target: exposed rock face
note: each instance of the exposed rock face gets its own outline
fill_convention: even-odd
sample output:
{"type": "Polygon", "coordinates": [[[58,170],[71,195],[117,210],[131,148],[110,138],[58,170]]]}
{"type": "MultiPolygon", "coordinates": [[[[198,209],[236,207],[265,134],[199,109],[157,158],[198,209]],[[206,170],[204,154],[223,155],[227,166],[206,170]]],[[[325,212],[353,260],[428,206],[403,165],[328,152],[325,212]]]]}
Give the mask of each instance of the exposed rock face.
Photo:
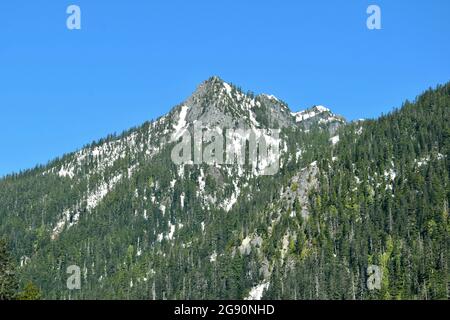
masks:
{"type": "Polygon", "coordinates": [[[173,121],[176,122],[184,121],[186,125],[192,124],[198,121],[203,125],[209,127],[232,128],[247,128],[251,127],[260,128],[281,128],[298,126],[308,131],[314,124],[325,125],[333,132],[341,125],[345,123],[345,118],[335,115],[327,108],[319,106],[295,113],[291,112],[288,106],[282,101],[271,95],[263,94],[256,96],[252,94],[246,94],[236,87],[225,82],[217,77],[212,77],[201,84],[191,96],[183,103],[171,112],[173,121]]]}
{"type": "MultiPolygon", "coordinates": [[[[271,128],[282,128],[296,125],[295,122],[289,109],[285,103],[279,100],[273,96],[263,94],[256,97],[261,104],[261,110],[263,114],[267,115],[267,120],[266,125],[271,128]]],[[[262,118],[260,122],[264,122],[262,118]]]]}
{"type": "Polygon", "coordinates": [[[296,175],[291,179],[290,184],[283,192],[281,198],[286,210],[291,210],[293,216],[298,213],[305,218],[309,215],[308,200],[308,195],[310,191],[318,187],[318,183],[317,176],[319,171],[317,163],[313,162],[311,165],[303,169],[296,175]],[[293,205],[297,202],[300,207],[300,212],[296,212],[296,207],[293,205]]]}
{"type": "Polygon", "coordinates": [[[186,119],[188,123],[200,122],[204,125],[210,127],[231,128],[237,127],[242,128],[252,126],[256,126],[254,109],[261,105],[255,99],[244,94],[233,86],[226,83],[217,77],[213,77],[201,84],[193,94],[183,105],[187,106],[188,110],[186,119]]]}
{"type": "Polygon", "coordinates": [[[312,108],[292,114],[295,118],[295,122],[307,130],[309,130],[313,125],[317,124],[322,125],[326,125],[331,133],[335,133],[340,126],[346,123],[345,119],[341,116],[333,114],[330,109],[323,106],[314,106],[312,108]]]}

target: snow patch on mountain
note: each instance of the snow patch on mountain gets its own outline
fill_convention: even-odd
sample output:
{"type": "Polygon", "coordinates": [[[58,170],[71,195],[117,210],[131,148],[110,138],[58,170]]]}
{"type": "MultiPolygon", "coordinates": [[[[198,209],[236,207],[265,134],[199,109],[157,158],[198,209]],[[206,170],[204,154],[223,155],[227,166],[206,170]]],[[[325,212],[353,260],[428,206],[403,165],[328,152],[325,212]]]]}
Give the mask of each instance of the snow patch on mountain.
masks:
{"type": "MultiPolygon", "coordinates": [[[[431,154],[423,157],[418,160],[415,160],[415,164],[416,163],[418,167],[421,167],[429,163],[432,158],[431,154]]],[[[442,160],[446,157],[443,154],[439,153],[438,152],[435,156],[436,160],[442,160]]]]}
{"type": "Polygon", "coordinates": [[[300,111],[295,113],[291,113],[291,115],[295,117],[296,121],[297,122],[301,122],[306,120],[317,116],[322,113],[326,112],[330,112],[330,109],[327,108],[319,105],[312,108],[308,110],[300,111]]]}
{"type": "Polygon", "coordinates": [[[229,212],[237,201],[241,191],[239,187],[238,186],[236,181],[233,181],[234,191],[229,199],[226,199],[222,205],[222,207],[225,211],[229,212]]]}
{"type": "Polygon", "coordinates": [[[118,174],[110,179],[108,182],[103,182],[94,190],[89,193],[86,199],[87,204],[87,208],[89,211],[95,208],[99,203],[116,185],[121,179],[122,178],[122,174],[118,174]]]}
{"type": "Polygon", "coordinates": [[[75,174],[74,172],[75,168],[71,165],[69,164],[65,166],[62,166],[58,173],[58,176],[63,177],[68,177],[72,179],[73,178],[75,174]]]}
{"type": "Polygon", "coordinates": [[[166,210],[166,206],[164,204],[160,204],[159,209],[161,210],[163,217],[165,214],[166,210]]]}
{"type": "Polygon", "coordinates": [[[216,262],[217,258],[217,254],[215,250],[211,255],[209,260],[210,260],[211,263],[216,262]]]}
{"type": "Polygon", "coordinates": [[[361,125],[356,131],[355,133],[358,135],[361,135],[363,132],[363,128],[361,125]]]}
{"type": "Polygon", "coordinates": [[[336,145],[340,140],[340,139],[339,135],[332,137],[330,140],[333,145],[336,145]]]}
{"type": "MultiPolygon", "coordinates": [[[[102,182],[98,187],[90,192],[85,196],[86,206],[86,210],[89,212],[93,210],[103,199],[116,185],[122,178],[122,174],[118,174],[106,182],[102,182]]],[[[54,241],[64,229],[67,224],[67,229],[75,225],[79,221],[81,209],[77,208],[72,208],[64,210],[59,221],[57,221],[55,226],[52,231],[51,238],[54,241]]]]}
{"type": "Polygon", "coordinates": [[[174,125],[173,128],[174,132],[172,136],[172,140],[175,141],[179,139],[184,133],[186,131],[186,127],[187,123],[186,118],[189,107],[185,105],[183,105],[179,114],[178,124],[174,125]]]}
{"type": "MultiPolygon", "coordinates": [[[[64,229],[66,225],[66,223],[70,222],[71,217],[70,210],[71,209],[66,209],[62,214],[62,218],[58,221],[52,231],[51,238],[53,240],[55,240],[64,229]]],[[[79,213],[76,218],[77,218],[77,221],[79,217],[79,213]]]]}
{"type": "Polygon", "coordinates": [[[246,300],[261,300],[265,291],[269,288],[270,284],[270,282],[269,281],[265,281],[253,287],[250,291],[248,295],[245,299],[246,300]]]}
{"type": "Polygon", "coordinates": [[[395,177],[396,179],[397,174],[394,170],[393,168],[388,169],[390,170],[385,170],[384,173],[384,177],[390,181],[394,181],[395,177]]]}
{"type": "Polygon", "coordinates": [[[223,81],[223,85],[227,94],[231,97],[232,89],[232,88],[228,83],[224,82],[223,81]]]}
{"type": "Polygon", "coordinates": [[[181,192],[180,199],[180,204],[182,209],[184,208],[184,204],[185,194],[184,191],[182,194],[181,192]]]}
{"type": "Polygon", "coordinates": [[[276,96],[269,94],[263,94],[264,96],[271,100],[273,100],[279,102],[279,100],[276,96]]]}
{"type": "Polygon", "coordinates": [[[172,240],[176,229],[176,225],[172,224],[171,223],[170,221],[169,224],[169,232],[167,236],[168,241],[169,240],[172,240]]]}

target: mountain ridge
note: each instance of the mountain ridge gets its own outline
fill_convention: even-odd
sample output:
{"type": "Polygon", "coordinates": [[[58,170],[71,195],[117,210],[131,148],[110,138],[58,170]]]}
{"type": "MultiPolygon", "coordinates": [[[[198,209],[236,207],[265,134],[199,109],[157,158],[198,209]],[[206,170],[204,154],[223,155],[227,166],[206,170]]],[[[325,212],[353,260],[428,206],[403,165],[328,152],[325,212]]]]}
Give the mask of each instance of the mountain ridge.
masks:
{"type": "Polygon", "coordinates": [[[0,180],[0,232],[9,237],[22,281],[35,279],[47,299],[119,298],[158,299],[243,299],[279,298],[328,299],[376,299],[394,297],[444,297],[448,292],[442,281],[448,274],[448,206],[449,188],[448,157],[450,130],[445,119],[449,119],[450,84],[425,92],[412,104],[406,102],[402,109],[376,120],[344,123],[333,115],[325,107],[315,106],[303,112],[293,113],[277,99],[264,95],[245,95],[232,86],[228,87],[213,79],[212,89],[198,92],[157,120],[143,124],[118,137],[111,137],[54,161],[51,165],[27,173],[0,180]],[[172,133],[187,131],[194,121],[201,121],[210,126],[268,128],[272,125],[281,129],[279,171],[271,176],[256,175],[250,163],[179,165],[171,161],[170,151],[177,142],[172,133]],[[377,264],[386,276],[379,291],[371,291],[365,286],[367,266],[377,264]],[[83,276],[81,292],[69,291],[65,286],[66,268],[71,265],[80,266],[83,276]]]}
{"type": "MultiPolygon", "coordinates": [[[[268,108],[269,112],[270,108],[281,109],[290,113],[291,117],[287,120],[285,115],[282,122],[286,125],[293,125],[303,121],[292,121],[293,117],[297,117],[302,114],[310,113],[315,110],[314,115],[308,117],[304,122],[308,123],[305,127],[311,126],[308,121],[325,113],[328,113],[323,121],[336,121],[336,123],[346,123],[345,117],[333,114],[330,109],[326,108],[319,105],[295,112],[291,110],[287,104],[273,95],[263,93],[257,95],[251,94],[250,97],[235,85],[227,83],[218,76],[213,76],[203,81],[192,94],[181,103],[173,107],[166,113],[152,120],[147,120],[140,124],[124,130],[120,133],[108,134],[106,137],[98,139],[86,144],[80,148],[49,160],[46,164],[38,164],[33,168],[25,169],[7,174],[3,178],[8,178],[8,177],[26,173],[35,169],[46,167],[54,163],[83,150],[97,146],[109,139],[120,139],[145,126],[160,122],[168,117],[173,117],[183,106],[195,104],[196,99],[204,99],[204,95],[211,95],[211,90],[220,95],[215,97],[219,100],[224,92],[231,93],[237,93],[238,100],[233,102],[236,104],[243,102],[238,99],[250,99],[250,101],[255,99],[269,101],[268,108]],[[317,107],[322,107],[322,110],[317,110],[317,107]]],[[[237,127],[258,127],[255,122],[255,114],[249,116],[245,115],[246,117],[245,121],[240,123],[237,127]]],[[[198,109],[197,112],[190,112],[186,120],[190,124],[197,120],[196,116],[200,115],[198,109]]],[[[218,125],[231,128],[236,126],[232,124],[232,120],[227,119],[226,123],[215,123],[218,125]]],[[[274,127],[278,127],[278,123],[269,122],[274,127]]],[[[209,126],[209,119],[204,123],[209,126]]],[[[249,112],[249,110],[244,111],[249,112]]]]}

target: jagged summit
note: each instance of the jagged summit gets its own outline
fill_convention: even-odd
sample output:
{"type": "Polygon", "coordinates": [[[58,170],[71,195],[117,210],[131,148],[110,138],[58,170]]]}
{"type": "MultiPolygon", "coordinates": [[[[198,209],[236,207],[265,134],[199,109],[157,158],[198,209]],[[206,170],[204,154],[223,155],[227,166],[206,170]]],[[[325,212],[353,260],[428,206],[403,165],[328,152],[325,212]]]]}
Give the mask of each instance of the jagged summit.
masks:
{"type": "Polygon", "coordinates": [[[212,76],[199,84],[196,89],[193,93],[190,98],[204,98],[206,97],[220,99],[224,93],[230,93],[234,90],[239,90],[233,85],[225,81],[221,78],[217,76],[212,76]]]}
{"type": "Polygon", "coordinates": [[[223,89],[229,86],[231,87],[231,86],[218,76],[211,76],[211,77],[205,80],[198,85],[197,88],[193,94],[194,95],[202,94],[207,93],[218,93],[223,89]]]}
{"type": "Polygon", "coordinates": [[[304,111],[295,113],[291,112],[289,106],[280,99],[270,94],[262,94],[256,95],[245,93],[233,84],[228,83],[218,76],[213,76],[200,84],[194,92],[184,103],[177,107],[177,117],[178,124],[188,125],[200,120],[206,126],[272,128],[298,126],[301,122],[303,127],[309,128],[313,123],[327,124],[332,122],[336,128],[340,123],[345,123],[344,118],[333,114],[328,108],[318,105],[304,111]]]}
{"type": "Polygon", "coordinates": [[[295,118],[295,122],[304,126],[308,129],[312,125],[316,123],[323,125],[328,125],[331,132],[336,131],[339,126],[346,123],[346,121],[344,117],[335,114],[328,108],[322,105],[317,105],[302,111],[296,112],[290,114],[295,118]]]}
{"type": "Polygon", "coordinates": [[[255,100],[242,92],[234,86],[229,84],[218,77],[214,76],[200,84],[196,90],[179,108],[180,112],[180,116],[185,116],[185,120],[189,125],[196,121],[200,121],[204,124],[210,126],[232,127],[237,125],[241,127],[246,125],[249,126],[258,126],[254,118],[253,110],[257,105],[255,100]]]}
{"type": "Polygon", "coordinates": [[[296,122],[301,122],[317,116],[319,115],[328,114],[332,114],[330,109],[321,105],[317,105],[307,109],[297,112],[291,114],[296,118],[296,122]]]}

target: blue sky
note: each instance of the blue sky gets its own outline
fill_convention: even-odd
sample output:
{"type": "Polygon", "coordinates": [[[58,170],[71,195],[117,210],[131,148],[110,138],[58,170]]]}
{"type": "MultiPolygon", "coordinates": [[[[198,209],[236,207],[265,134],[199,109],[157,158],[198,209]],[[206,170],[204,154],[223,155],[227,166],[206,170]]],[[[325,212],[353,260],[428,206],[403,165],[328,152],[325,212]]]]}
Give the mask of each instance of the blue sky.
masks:
{"type": "Polygon", "coordinates": [[[412,99],[427,88],[450,80],[450,0],[387,1],[343,0],[288,1],[240,0],[217,1],[123,0],[67,0],[1,0],[0,5],[0,175],[28,168],[79,148],[85,144],[114,132],[119,132],[164,114],[191,94],[199,83],[213,75],[257,93],[270,93],[282,98],[295,111],[317,104],[323,104],[349,119],[376,117],[397,107],[406,99],[412,99]],[[379,4],[382,14],[382,30],[369,31],[366,27],[366,10],[369,4],[379,4]],[[81,7],[83,29],[71,31],[66,28],[66,8],[73,3],[81,7]]]}

